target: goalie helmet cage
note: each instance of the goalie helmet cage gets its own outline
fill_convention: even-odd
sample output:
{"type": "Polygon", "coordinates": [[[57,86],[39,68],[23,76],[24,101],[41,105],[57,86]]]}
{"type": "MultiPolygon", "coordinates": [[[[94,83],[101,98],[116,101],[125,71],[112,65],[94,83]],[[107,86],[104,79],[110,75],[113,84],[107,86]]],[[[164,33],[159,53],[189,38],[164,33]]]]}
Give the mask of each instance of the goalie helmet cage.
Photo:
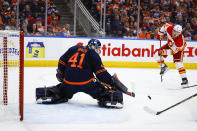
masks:
{"type": "Polygon", "coordinates": [[[0,85],[0,121],[5,119],[17,119],[21,121],[23,120],[23,110],[24,82],[24,34],[22,31],[2,30],[0,32],[0,85]]]}

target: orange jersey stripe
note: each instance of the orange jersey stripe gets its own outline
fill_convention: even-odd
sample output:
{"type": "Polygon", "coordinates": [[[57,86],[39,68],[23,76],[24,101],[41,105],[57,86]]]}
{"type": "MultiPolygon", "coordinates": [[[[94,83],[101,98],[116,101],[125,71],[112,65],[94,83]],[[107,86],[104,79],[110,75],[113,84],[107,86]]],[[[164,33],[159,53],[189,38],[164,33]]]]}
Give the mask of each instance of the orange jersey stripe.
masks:
{"type": "Polygon", "coordinates": [[[62,60],[59,60],[59,63],[65,66],[66,66],[66,62],[65,64],[62,60]]]}
{"type": "Polygon", "coordinates": [[[102,69],[100,70],[95,73],[96,75],[102,72],[106,71],[106,69],[102,69]]]}
{"type": "Polygon", "coordinates": [[[82,82],[73,82],[67,81],[64,77],[64,82],[71,85],[84,85],[89,83],[95,79],[94,77],[90,79],[90,80],[82,82]]]}

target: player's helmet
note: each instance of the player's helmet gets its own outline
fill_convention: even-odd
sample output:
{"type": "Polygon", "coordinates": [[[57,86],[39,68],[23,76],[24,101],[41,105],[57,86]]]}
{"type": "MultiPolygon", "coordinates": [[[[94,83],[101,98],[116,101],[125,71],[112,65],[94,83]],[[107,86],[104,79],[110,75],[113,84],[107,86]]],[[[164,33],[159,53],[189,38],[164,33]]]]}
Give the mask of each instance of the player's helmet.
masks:
{"type": "Polygon", "coordinates": [[[101,42],[99,40],[95,39],[91,39],[90,41],[89,39],[88,45],[87,45],[89,49],[93,49],[94,50],[98,53],[99,53],[99,49],[101,48],[101,42]]]}
{"type": "Polygon", "coordinates": [[[182,26],[178,25],[175,25],[173,29],[172,36],[176,38],[177,37],[181,34],[182,30],[182,26]]]}

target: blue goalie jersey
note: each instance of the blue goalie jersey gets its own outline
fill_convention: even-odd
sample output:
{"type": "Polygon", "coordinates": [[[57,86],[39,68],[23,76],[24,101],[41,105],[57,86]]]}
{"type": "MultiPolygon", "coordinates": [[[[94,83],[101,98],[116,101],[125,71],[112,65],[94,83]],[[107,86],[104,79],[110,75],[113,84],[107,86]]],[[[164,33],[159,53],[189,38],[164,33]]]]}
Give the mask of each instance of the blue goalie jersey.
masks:
{"type": "Polygon", "coordinates": [[[102,63],[101,59],[98,53],[91,49],[86,48],[88,47],[76,45],[68,49],[60,58],[58,64],[58,70],[62,73],[64,74],[64,82],[71,85],[83,85],[88,83],[94,80],[96,75],[97,78],[101,81],[105,83],[110,85],[113,83],[112,80],[111,76],[104,67],[102,63]]]}

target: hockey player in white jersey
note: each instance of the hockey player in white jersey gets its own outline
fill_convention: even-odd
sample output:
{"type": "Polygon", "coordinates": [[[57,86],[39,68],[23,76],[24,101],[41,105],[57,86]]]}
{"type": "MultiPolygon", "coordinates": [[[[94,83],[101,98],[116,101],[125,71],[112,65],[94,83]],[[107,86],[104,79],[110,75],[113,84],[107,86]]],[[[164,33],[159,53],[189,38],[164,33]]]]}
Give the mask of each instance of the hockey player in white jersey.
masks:
{"type": "Polygon", "coordinates": [[[167,23],[163,25],[159,31],[157,37],[157,39],[161,41],[163,37],[164,34],[168,35],[167,36],[167,43],[160,48],[158,52],[157,61],[157,63],[161,66],[161,70],[160,75],[164,75],[168,70],[169,69],[167,65],[165,64],[164,59],[165,58],[169,55],[173,55],[173,62],[174,62],[182,80],[181,86],[184,87],[188,86],[188,80],[186,75],[186,71],[183,64],[183,58],[184,50],[187,44],[185,40],[184,41],[184,37],[182,34],[182,27],[179,25],[171,25],[167,23]]]}

